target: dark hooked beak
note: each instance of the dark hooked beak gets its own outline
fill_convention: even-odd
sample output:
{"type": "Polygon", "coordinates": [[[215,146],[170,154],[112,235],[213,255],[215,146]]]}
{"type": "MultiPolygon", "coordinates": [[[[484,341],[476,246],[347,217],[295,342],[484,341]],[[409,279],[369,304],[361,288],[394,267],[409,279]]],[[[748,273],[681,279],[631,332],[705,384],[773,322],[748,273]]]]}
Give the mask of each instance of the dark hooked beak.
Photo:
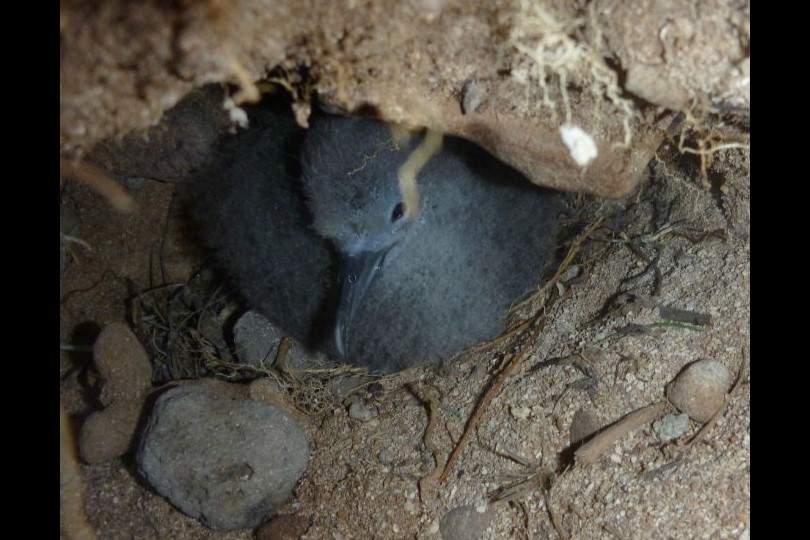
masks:
{"type": "Polygon", "coordinates": [[[341,265],[342,286],[339,304],[337,311],[334,333],[335,344],[339,355],[345,358],[348,344],[349,330],[354,316],[366,293],[381,271],[386,256],[390,248],[379,251],[363,251],[357,254],[344,256],[341,265]]]}

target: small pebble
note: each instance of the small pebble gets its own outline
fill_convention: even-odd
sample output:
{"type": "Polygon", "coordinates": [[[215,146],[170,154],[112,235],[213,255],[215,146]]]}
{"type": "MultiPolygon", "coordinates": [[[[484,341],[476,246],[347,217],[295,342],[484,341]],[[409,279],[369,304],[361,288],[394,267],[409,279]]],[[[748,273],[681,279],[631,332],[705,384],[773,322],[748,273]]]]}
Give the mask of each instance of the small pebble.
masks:
{"type": "Polygon", "coordinates": [[[482,86],[476,82],[472,81],[465,86],[462,106],[464,115],[470,114],[476,111],[484,101],[486,97],[486,92],[482,86]]]}
{"type": "Polygon", "coordinates": [[[600,424],[598,419],[593,411],[589,409],[580,409],[574,414],[569,431],[569,440],[572,445],[582,442],[600,429],[600,424]]]}
{"type": "Polygon", "coordinates": [[[687,414],[692,419],[702,423],[708,422],[724,403],[725,397],[732,383],[732,375],[725,365],[715,360],[709,359],[703,359],[695,362],[687,366],[667,387],[667,396],[670,402],[680,411],[687,414]]]}
{"type": "Polygon", "coordinates": [[[384,449],[379,453],[378,458],[381,464],[386,465],[390,465],[394,460],[394,456],[392,451],[388,449],[384,449]]]}
{"type": "Polygon", "coordinates": [[[567,268],[565,273],[562,278],[565,281],[569,281],[574,279],[578,277],[582,272],[582,265],[572,265],[567,268]]]}
{"type": "Polygon", "coordinates": [[[476,505],[463,505],[450,510],[442,517],[439,525],[441,536],[443,540],[477,540],[481,538],[492,520],[493,514],[492,509],[487,509],[483,512],[479,512],[476,505]]]}
{"type": "MultiPolygon", "coordinates": [[[[266,317],[255,311],[247,311],[235,324],[233,330],[237,356],[240,363],[256,367],[269,367],[274,364],[279,350],[279,346],[285,334],[269,321],[266,317]]],[[[307,368],[329,363],[321,353],[310,353],[301,344],[293,342],[292,346],[284,357],[284,366],[298,368],[307,368]]]]}
{"type": "Polygon", "coordinates": [[[376,408],[359,400],[352,403],[349,408],[349,416],[353,419],[363,422],[367,422],[375,418],[378,414],[376,408]]]}
{"type": "Polygon", "coordinates": [[[668,442],[677,439],[685,433],[689,427],[689,416],[684,413],[679,414],[669,414],[658,420],[653,423],[653,430],[656,434],[662,443],[668,442]]]}
{"type": "Polygon", "coordinates": [[[513,406],[509,408],[512,416],[518,419],[524,420],[528,419],[531,411],[529,407],[519,407],[513,406]]]}

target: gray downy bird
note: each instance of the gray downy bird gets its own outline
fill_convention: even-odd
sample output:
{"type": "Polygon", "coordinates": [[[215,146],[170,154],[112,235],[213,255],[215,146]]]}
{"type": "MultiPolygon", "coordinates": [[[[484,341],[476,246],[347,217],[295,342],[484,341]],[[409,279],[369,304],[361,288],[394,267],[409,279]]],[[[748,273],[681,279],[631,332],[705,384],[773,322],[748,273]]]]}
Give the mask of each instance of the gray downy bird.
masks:
{"type": "Polygon", "coordinates": [[[440,150],[432,156],[417,176],[419,208],[409,208],[399,189],[398,170],[422,139],[419,135],[398,143],[385,123],[363,118],[326,117],[315,120],[304,141],[301,155],[302,180],[316,233],[332,242],[341,259],[342,284],[333,332],[335,350],[344,360],[385,372],[401,370],[415,364],[443,359],[474,343],[495,338],[504,330],[506,312],[512,303],[530,291],[541,280],[553,255],[557,213],[562,209],[558,195],[537,186],[472,143],[447,136],[440,150]]]}
{"type": "Polygon", "coordinates": [[[330,299],[334,254],[330,244],[312,230],[310,213],[305,203],[300,182],[299,151],[304,132],[289,115],[260,110],[251,113],[251,127],[232,138],[219,149],[211,165],[188,180],[183,195],[193,223],[195,239],[209,250],[215,263],[242,297],[246,306],[261,313],[277,326],[312,348],[330,337],[334,301],[330,299]]]}

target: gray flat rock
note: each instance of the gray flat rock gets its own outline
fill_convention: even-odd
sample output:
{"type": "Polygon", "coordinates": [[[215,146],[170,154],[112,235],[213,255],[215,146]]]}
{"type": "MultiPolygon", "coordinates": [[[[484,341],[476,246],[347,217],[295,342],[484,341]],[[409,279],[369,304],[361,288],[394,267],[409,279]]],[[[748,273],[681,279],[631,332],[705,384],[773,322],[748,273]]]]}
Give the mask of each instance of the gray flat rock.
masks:
{"type": "Polygon", "coordinates": [[[251,400],[231,400],[209,389],[191,385],[185,385],[167,391],[156,402],[142,437],[136,457],[141,473],[153,487],[186,514],[199,520],[215,531],[256,527],[270,517],[291,497],[293,488],[306,469],[309,452],[308,442],[296,420],[287,412],[279,407],[251,400]]]}
{"type": "MultiPolygon", "coordinates": [[[[259,368],[267,368],[273,365],[277,354],[280,342],[287,335],[263,315],[255,311],[249,311],[240,317],[234,326],[234,340],[236,347],[236,353],[240,363],[259,368]]],[[[307,351],[303,345],[296,342],[290,350],[285,359],[284,366],[300,369],[331,365],[333,365],[323,353],[307,351]]]]}
{"type": "Polygon", "coordinates": [[[463,505],[450,510],[440,519],[440,532],[442,540],[476,540],[481,538],[489,525],[493,517],[491,509],[487,507],[476,507],[476,505],[463,505]]]}

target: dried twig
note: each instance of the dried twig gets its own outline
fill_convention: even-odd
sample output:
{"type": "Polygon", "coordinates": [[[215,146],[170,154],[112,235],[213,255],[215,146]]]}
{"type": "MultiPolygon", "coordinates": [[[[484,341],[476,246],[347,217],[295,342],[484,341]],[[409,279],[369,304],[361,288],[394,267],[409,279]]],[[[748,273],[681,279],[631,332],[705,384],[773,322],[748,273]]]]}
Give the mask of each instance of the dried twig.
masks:
{"type": "Polygon", "coordinates": [[[439,479],[440,485],[445,480],[458,456],[465,445],[468,438],[472,431],[483,415],[490,403],[499,392],[505,381],[514,371],[532,347],[537,339],[541,330],[545,325],[545,320],[539,322],[529,338],[522,348],[516,355],[511,358],[507,364],[502,370],[495,382],[482,398],[473,415],[468,422],[461,437],[451,453],[444,467],[444,469],[439,479]]]}
{"type": "Polygon", "coordinates": [[[77,181],[86,184],[107,199],[114,208],[122,212],[132,212],[135,208],[135,201],[121,185],[98,167],[86,161],[78,161],[74,162],[63,159],[60,163],[60,172],[63,177],[70,177],[77,181]]]}
{"type": "Polygon", "coordinates": [[[514,312],[529,304],[542,295],[549,288],[554,285],[570,266],[578,252],[580,251],[585,240],[589,238],[592,233],[602,225],[604,218],[600,217],[592,223],[579,235],[573,240],[566,256],[559,266],[556,272],[540,289],[524,300],[511,308],[510,312],[514,312]]]}
{"type": "Polygon", "coordinates": [[[569,538],[563,527],[558,513],[554,511],[552,506],[550,503],[551,489],[543,490],[543,494],[545,505],[551,521],[558,535],[561,539],[566,540],[569,538]]]}
{"type": "Polygon", "coordinates": [[[433,455],[435,464],[435,468],[429,473],[421,477],[418,482],[420,500],[424,503],[429,499],[433,497],[433,493],[438,483],[437,479],[440,472],[443,468],[447,458],[446,453],[441,450],[435,441],[435,430],[438,420],[438,400],[432,391],[426,388],[420,383],[410,385],[411,391],[416,394],[417,398],[426,403],[428,412],[428,422],[423,435],[423,439],[425,446],[433,455]]]}
{"type": "Polygon", "coordinates": [[[601,454],[614,444],[618,440],[629,432],[661,416],[669,410],[671,406],[667,401],[662,401],[647,406],[632,412],[599,433],[577,450],[574,454],[578,465],[586,466],[595,462],[601,454]]]}

